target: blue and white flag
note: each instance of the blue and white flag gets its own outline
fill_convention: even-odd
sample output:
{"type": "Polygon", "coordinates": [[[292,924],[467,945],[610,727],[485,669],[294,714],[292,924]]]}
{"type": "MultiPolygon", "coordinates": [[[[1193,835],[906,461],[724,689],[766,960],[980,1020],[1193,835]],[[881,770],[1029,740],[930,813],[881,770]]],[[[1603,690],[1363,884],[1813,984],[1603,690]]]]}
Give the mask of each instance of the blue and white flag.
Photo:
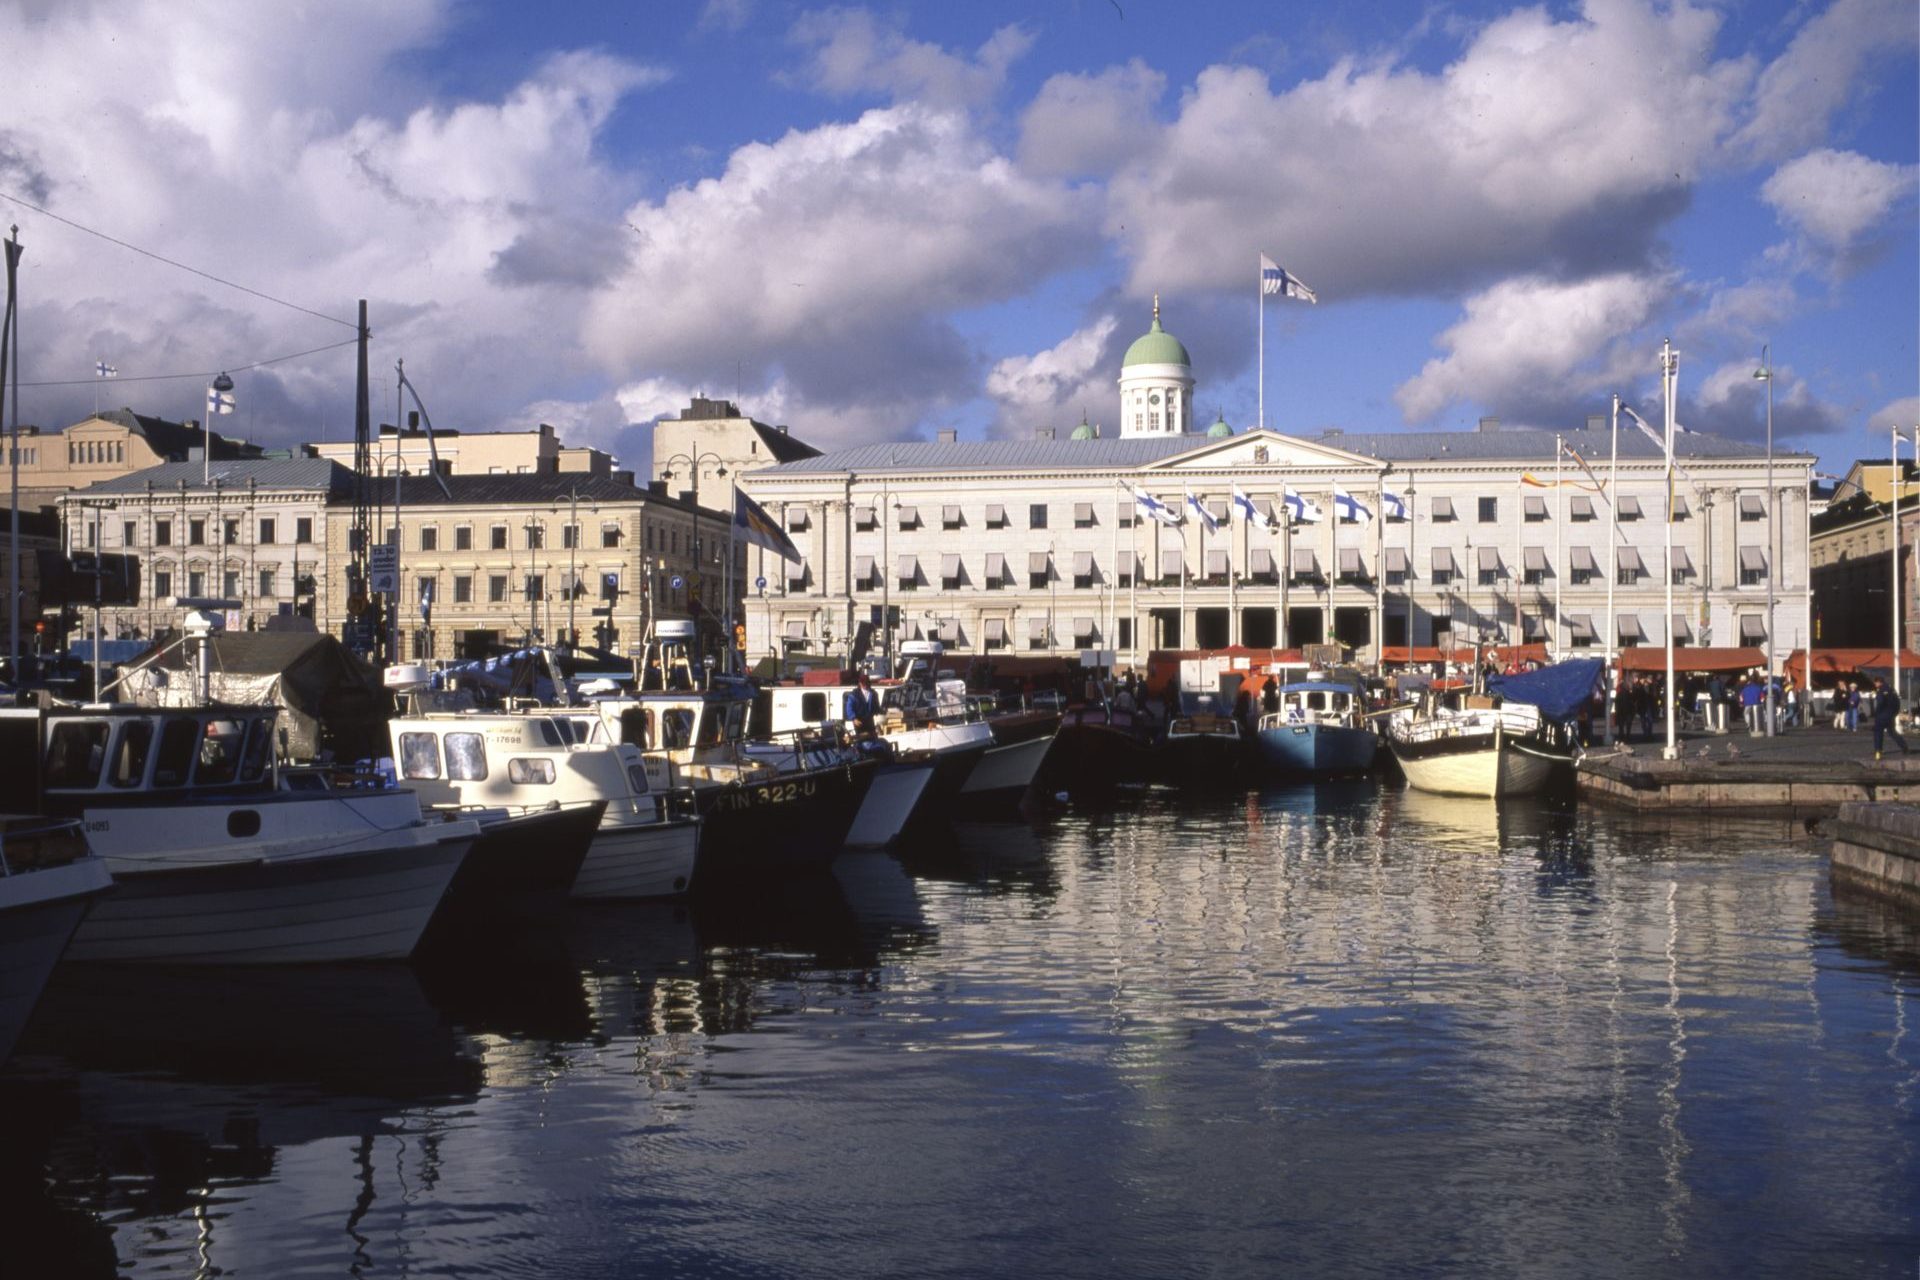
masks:
{"type": "Polygon", "coordinates": [[[1303,523],[1317,523],[1324,519],[1322,510],[1312,501],[1288,486],[1284,490],[1283,501],[1291,519],[1303,523]]]}
{"type": "Polygon", "coordinates": [[[1251,499],[1235,485],[1233,492],[1232,507],[1239,512],[1245,522],[1264,531],[1270,531],[1275,527],[1271,517],[1257,507],[1251,499]]]}
{"type": "Polygon", "coordinates": [[[1189,489],[1186,493],[1186,504],[1196,515],[1208,532],[1218,532],[1219,522],[1205,506],[1189,489]]]}
{"type": "Polygon", "coordinates": [[[1334,491],[1334,503],[1338,517],[1344,522],[1365,522],[1372,518],[1372,511],[1345,489],[1336,487],[1334,491]]]}
{"type": "Polygon", "coordinates": [[[108,364],[103,360],[96,363],[96,376],[100,378],[109,378],[117,376],[117,367],[108,364]]]}
{"type": "Polygon", "coordinates": [[[1383,490],[1381,496],[1387,517],[1392,520],[1405,520],[1407,516],[1407,510],[1405,501],[1402,495],[1383,490]]]}
{"type": "Polygon", "coordinates": [[[1263,295],[1279,294],[1284,297],[1294,298],[1317,304],[1317,296],[1314,291],[1277,264],[1266,253],[1260,253],[1261,285],[1263,295]]]}
{"type": "Polygon", "coordinates": [[[743,491],[736,490],[732,526],[732,536],[780,556],[784,560],[805,564],[805,558],[785,532],[767,511],[743,491]]]}
{"type": "Polygon", "coordinates": [[[1183,522],[1180,514],[1149,494],[1138,490],[1133,490],[1135,502],[1142,515],[1164,525],[1173,526],[1183,522]]]}
{"type": "Polygon", "coordinates": [[[235,397],[229,392],[224,392],[209,386],[207,394],[207,416],[229,415],[235,412],[235,397]]]}

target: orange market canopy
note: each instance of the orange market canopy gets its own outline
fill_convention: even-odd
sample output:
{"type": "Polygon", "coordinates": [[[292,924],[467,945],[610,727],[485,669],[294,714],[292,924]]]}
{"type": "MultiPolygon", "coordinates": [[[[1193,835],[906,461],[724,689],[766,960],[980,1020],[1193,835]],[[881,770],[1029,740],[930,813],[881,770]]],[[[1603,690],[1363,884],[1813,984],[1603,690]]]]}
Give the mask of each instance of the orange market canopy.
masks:
{"type": "MultiPolygon", "coordinates": [[[[1715,648],[1677,647],[1673,650],[1675,671],[1684,672],[1741,672],[1766,666],[1766,656],[1759,647],[1715,648]]],[[[1665,646],[1639,646],[1621,650],[1618,655],[1620,671],[1639,672],[1664,671],[1666,666],[1665,646]]]]}

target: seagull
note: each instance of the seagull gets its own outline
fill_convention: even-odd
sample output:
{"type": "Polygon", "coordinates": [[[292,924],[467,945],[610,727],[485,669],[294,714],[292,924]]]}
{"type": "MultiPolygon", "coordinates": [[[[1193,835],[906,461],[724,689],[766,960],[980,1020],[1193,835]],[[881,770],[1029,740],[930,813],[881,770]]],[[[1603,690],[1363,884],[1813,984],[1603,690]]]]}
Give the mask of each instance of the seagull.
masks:
{"type": "Polygon", "coordinates": [[[1736,758],[1741,754],[1736,743],[1730,742],[1726,745],[1729,758],[1736,758]]]}

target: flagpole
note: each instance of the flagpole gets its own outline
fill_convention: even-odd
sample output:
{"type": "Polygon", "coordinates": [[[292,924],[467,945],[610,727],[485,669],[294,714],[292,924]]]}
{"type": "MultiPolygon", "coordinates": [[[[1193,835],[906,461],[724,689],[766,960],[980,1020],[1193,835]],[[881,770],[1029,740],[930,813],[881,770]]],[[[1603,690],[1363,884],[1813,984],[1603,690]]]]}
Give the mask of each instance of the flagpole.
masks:
{"type": "Polygon", "coordinates": [[[1811,726],[1811,705],[1814,643],[1811,544],[1811,493],[1813,481],[1813,466],[1809,464],[1806,471],[1803,504],[1803,562],[1805,578],[1804,596],[1805,676],[1801,698],[1801,702],[1806,714],[1807,726],[1811,726]]]}
{"type": "MultiPolygon", "coordinates": [[[[1608,574],[1606,603],[1605,676],[1607,699],[1603,741],[1609,746],[1613,744],[1618,682],[1615,671],[1617,635],[1615,616],[1615,588],[1617,580],[1617,480],[1619,397],[1617,393],[1612,396],[1611,433],[1611,462],[1606,500],[1609,511],[1608,534],[1608,574]]],[[[1669,573],[1669,595],[1671,577],[1669,573]]]]}
{"type": "MultiPolygon", "coordinates": [[[[1666,628],[1665,659],[1666,675],[1664,716],[1666,727],[1666,744],[1663,755],[1667,759],[1677,759],[1674,642],[1671,623],[1672,605],[1672,583],[1671,562],[1673,519],[1673,443],[1677,373],[1677,354],[1672,352],[1670,340],[1664,340],[1661,355],[1666,416],[1665,429],[1665,454],[1667,489],[1667,507],[1664,527],[1665,541],[1665,562],[1670,568],[1666,574],[1665,595],[1668,624],[1666,628]]],[[[1614,430],[1617,438],[1617,411],[1614,430]]]]}
{"type": "MultiPolygon", "coordinates": [[[[1104,633],[1106,642],[1112,648],[1115,658],[1114,667],[1118,662],[1118,645],[1116,631],[1117,599],[1118,543],[1119,520],[1117,510],[1112,521],[1110,559],[1105,585],[1107,608],[1106,624],[1104,633]]],[[[1114,676],[1118,672],[1110,670],[1109,675],[1114,676]]]]}
{"type": "Polygon", "coordinates": [[[1282,650],[1290,648],[1287,601],[1288,584],[1291,573],[1291,552],[1292,510],[1288,502],[1283,488],[1279,510],[1281,526],[1282,561],[1277,571],[1279,610],[1277,636],[1282,650]]]}
{"type": "Polygon", "coordinates": [[[1376,670],[1384,650],[1384,527],[1386,519],[1385,502],[1385,475],[1391,464],[1387,464],[1377,475],[1376,502],[1374,517],[1376,540],[1374,577],[1375,585],[1375,600],[1373,626],[1373,635],[1376,670]]]}
{"type": "Polygon", "coordinates": [[[4,246],[6,285],[4,316],[0,320],[0,403],[4,402],[7,392],[8,365],[12,365],[12,400],[9,473],[10,485],[8,613],[10,621],[9,652],[12,667],[10,678],[18,680],[20,676],[21,542],[19,488],[19,434],[18,383],[17,266],[22,250],[18,238],[18,228],[14,225],[4,246]]]}
{"type": "Polygon", "coordinates": [[[1563,616],[1562,603],[1562,584],[1565,563],[1564,550],[1564,533],[1567,505],[1564,493],[1562,467],[1564,448],[1563,437],[1556,435],[1556,450],[1555,489],[1557,499],[1555,516],[1556,542],[1553,572],[1555,592],[1554,605],[1554,626],[1547,632],[1554,641],[1553,649],[1556,659],[1560,648],[1557,639],[1563,616]]]}
{"type": "Polygon", "coordinates": [[[1264,411],[1264,310],[1266,294],[1263,265],[1257,265],[1256,282],[1258,321],[1258,346],[1259,350],[1257,379],[1258,425],[1263,430],[1266,425],[1264,411]]]}
{"type": "Polygon", "coordinates": [[[1901,586],[1899,513],[1900,499],[1899,427],[1893,427],[1890,432],[1892,494],[1890,508],[1891,521],[1892,609],[1891,625],[1893,690],[1897,696],[1900,690],[1901,658],[1901,586]]]}

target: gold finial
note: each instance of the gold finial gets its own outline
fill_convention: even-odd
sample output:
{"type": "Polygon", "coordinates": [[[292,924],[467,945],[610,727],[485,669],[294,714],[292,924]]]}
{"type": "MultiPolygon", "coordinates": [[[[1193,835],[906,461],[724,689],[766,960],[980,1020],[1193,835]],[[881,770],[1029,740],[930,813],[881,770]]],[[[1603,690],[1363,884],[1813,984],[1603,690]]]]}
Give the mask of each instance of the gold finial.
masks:
{"type": "Polygon", "coordinates": [[[1153,322],[1156,328],[1160,322],[1160,301],[1157,291],[1153,296],[1153,322]]]}

